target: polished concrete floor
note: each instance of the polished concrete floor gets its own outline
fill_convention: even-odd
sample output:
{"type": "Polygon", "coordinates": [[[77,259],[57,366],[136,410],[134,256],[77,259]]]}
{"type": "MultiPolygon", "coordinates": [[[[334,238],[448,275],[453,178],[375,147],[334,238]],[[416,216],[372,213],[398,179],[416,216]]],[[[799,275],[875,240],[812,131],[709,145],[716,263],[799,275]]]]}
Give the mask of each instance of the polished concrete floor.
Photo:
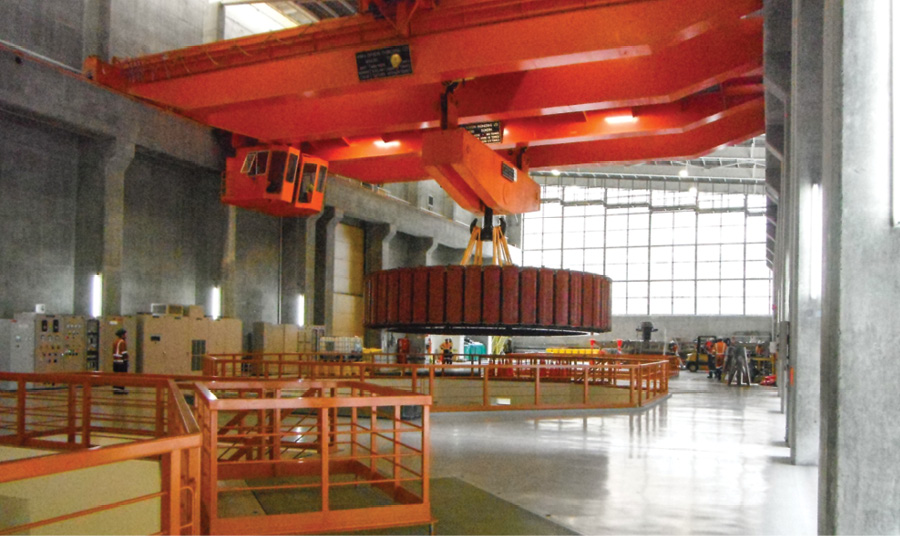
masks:
{"type": "Polygon", "coordinates": [[[775,387],[731,387],[706,379],[706,374],[685,372],[669,383],[672,397],[647,410],[633,413],[595,411],[434,414],[432,421],[432,477],[455,477],[581,534],[816,534],[817,468],[789,465],[789,450],[784,443],[784,421],[775,387]]]}

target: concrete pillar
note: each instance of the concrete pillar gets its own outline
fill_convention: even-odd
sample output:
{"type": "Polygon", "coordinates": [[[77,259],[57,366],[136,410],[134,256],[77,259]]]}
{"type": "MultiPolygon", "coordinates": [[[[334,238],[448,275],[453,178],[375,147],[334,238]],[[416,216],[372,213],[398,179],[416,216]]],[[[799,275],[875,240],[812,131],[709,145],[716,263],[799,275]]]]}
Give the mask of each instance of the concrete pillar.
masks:
{"type": "MultiPolygon", "coordinates": [[[[826,534],[900,534],[900,448],[900,406],[897,402],[897,381],[900,371],[897,305],[900,301],[898,266],[900,262],[900,230],[891,226],[892,165],[891,80],[891,3],[882,0],[824,1],[824,33],[823,162],[825,250],[825,282],[822,325],[821,446],[819,489],[819,532],[826,534]]],[[[900,16],[894,5],[894,18],[900,16]]]]}
{"type": "Polygon", "coordinates": [[[385,269],[391,267],[390,252],[390,243],[396,235],[397,231],[395,226],[384,223],[368,223],[365,227],[365,263],[364,272],[367,274],[385,269]]]}
{"type": "Polygon", "coordinates": [[[117,139],[109,144],[103,158],[102,169],[104,181],[103,251],[101,272],[103,276],[102,300],[103,304],[102,315],[122,315],[122,290],[123,282],[122,273],[124,242],[125,210],[125,180],[126,172],[133,160],[135,152],[134,142],[122,139],[117,139]]]}
{"type": "Polygon", "coordinates": [[[203,43],[208,43],[223,40],[225,37],[224,33],[225,25],[225,6],[219,1],[210,3],[207,7],[203,29],[203,43]]]}
{"type": "Polygon", "coordinates": [[[110,61],[110,39],[111,35],[110,28],[112,0],[83,0],[82,37],[82,49],[83,57],[96,56],[105,61],[110,61]]]}
{"type": "Polygon", "coordinates": [[[438,245],[437,241],[431,237],[413,237],[410,243],[409,266],[413,267],[420,266],[427,266],[432,264],[430,261],[432,256],[438,245]]]}
{"type": "MultiPolygon", "coordinates": [[[[310,272],[314,272],[315,262],[315,228],[317,217],[311,218],[282,218],[281,291],[281,300],[282,304],[280,322],[292,324],[297,322],[296,300],[299,294],[307,295],[307,289],[314,288],[314,273],[310,277],[310,272]]],[[[307,324],[312,324],[313,313],[308,314],[305,308],[304,313],[304,319],[308,319],[307,324]]],[[[305,299],[305,307],[312,305],[313,298],[305,299]]]]}
{"type": "Polygon", "coordinates": [[[314,317],[316,325],[324,325],[328,334],[332,333],[333,325],[334,295],[334,270],[335,228],[343,217],[343,211],[330,207],[325,207],[316,223],[316,247],[315,256],[316,260],[314,294],[314,317]]]}
{"type": "MultiPolygon", "coordinates": [[[[368,223],[365,228],[365,273],[369,274],[384,269],[390,265],[390,244],[398,232],[395,226],[383,223],[368,223]]],[[[364,335],[364,344],[368,347],[382,347],[382,330],[376,330],[366,329],[364,335]]]]}
{"type": "Polygon", "coordinates": [[[819,457],[819,428],[822,240],[821,227],[822,98],[822,9],[819,0],[793,0],[793,46],[792,61],[790,153],[791,229],[790,257],[794,268],[790,296],[790,320],[791,324],[790,355],[794,374],[790,392],[788,438],[793,464],[816,465],[819,457]]]}
{"type": "Polygon", "coordinates": [[[222,316],[237,318],[236,269],[236,258],[237,226],[238,209],[234,206],[228,206],[226,230],[221,271],[221,279],[220,283],[222,316]]]}
{"type": "Polygon", "coordinates": [[[92,304],[92,284],[93,276],[102,271],[103,256],[104,179],[103,174],[104,152],[109,142],[86,140],[79,145],[79,166],[75,226],[75,259],[73,303],[73,313],[77,315],[90,315],[92,304]]]}

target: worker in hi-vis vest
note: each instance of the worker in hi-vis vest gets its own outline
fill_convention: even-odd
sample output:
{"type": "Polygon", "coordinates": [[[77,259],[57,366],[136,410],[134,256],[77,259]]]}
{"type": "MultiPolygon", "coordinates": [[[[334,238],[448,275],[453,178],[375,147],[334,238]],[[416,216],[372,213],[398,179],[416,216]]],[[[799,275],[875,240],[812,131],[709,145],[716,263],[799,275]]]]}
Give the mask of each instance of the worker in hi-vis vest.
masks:
{"type": "MultiPolygon", "coordinates": [[[[124,373],[128,372],[128,355],[126,337],[127,331],[124,329],[119,329],[116,333],[117,337],[113,344],[113,372],[119,372],[124,373]]],[[[124,386],[113,386],[114,394],[125,394],[127,392],[124,386]]]]}

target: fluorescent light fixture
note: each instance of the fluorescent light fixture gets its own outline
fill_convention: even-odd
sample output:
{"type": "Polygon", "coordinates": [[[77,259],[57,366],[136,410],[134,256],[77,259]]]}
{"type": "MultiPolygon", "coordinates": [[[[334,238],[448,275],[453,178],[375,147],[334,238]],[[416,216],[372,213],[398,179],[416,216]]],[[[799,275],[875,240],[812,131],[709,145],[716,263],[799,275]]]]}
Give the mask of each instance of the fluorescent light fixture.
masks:
{"type": "Polygon", "coordinates": [[[679,177],[684,178],[688,177],[689,176],[689,172],[687,168],[683,169],[678,172],[679,177]]]}
{"type": "Polygon", "coordinates": [[[892,157],[892,193],[892,222],[894,227],[900,226],[900,22],[895,4],[890,2],[891,46],[891,71],[892,157]]]}
{"type": "Polygon", "coordinates": [[[305,326],[305,297],[303,293],[298,294],[297,301],[297,322],[298,326],[305,326]]]}
{"type": "Polygon", "coordinates": [[[400,141],[394,140],[395,141],[386,142],[382,140],[376,140],[374,143],[376,147],[383,148],[397,147],[400,145],[400,141]]]}
{"type": "Polygon", "coordinates": [[[561,174],[561,173],[559,170],[555,169],[552,170],[551,171],[551,175],[556,176],[560,176],[561,174]]]}
{"type": "Polygon", "coordinates": [[[97,273],[92,276],[91,289],[91,316],[98,319],[102,314],[102,274],[97,273]]]}
{"type": "Polygon", "coordinates": [[[812,185],[810,197],[810,234],[809,238],[810,242],[809,274],[810,298],[817,301],[821,296],[822,284],[822,270],[824,261],[823,256],[823,207],[821,187],[818,183],[812,185]]]}
{"type": "Polygon", "coordinates": [[[211,291],[211,302],[210,313],[213,319],[218,319],[221,315],[221,288],[218,286],[214,286],[211,291]]]}
{"type": "Polygon", "coordinates": [[[626,114],[621,114],[609,116],[605,117],[604,119],[607,123],[612,125],[627,124],[635,123],[638,119],[630,113],[626,114]]]}

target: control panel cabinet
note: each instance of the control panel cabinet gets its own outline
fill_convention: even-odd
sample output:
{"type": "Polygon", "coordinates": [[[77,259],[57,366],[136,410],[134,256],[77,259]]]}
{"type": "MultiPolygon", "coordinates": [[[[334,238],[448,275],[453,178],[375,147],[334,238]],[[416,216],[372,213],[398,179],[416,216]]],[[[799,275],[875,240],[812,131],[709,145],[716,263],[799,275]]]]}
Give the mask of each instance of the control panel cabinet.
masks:
{"type": "Polygon", "coordinates": [[[86,370],[86,319],[82,316],[60,315],[51,315],[36,313],[17,313],[12,323],[10,346],[10,372],[58,373],[79,372],[86,370]]]}

